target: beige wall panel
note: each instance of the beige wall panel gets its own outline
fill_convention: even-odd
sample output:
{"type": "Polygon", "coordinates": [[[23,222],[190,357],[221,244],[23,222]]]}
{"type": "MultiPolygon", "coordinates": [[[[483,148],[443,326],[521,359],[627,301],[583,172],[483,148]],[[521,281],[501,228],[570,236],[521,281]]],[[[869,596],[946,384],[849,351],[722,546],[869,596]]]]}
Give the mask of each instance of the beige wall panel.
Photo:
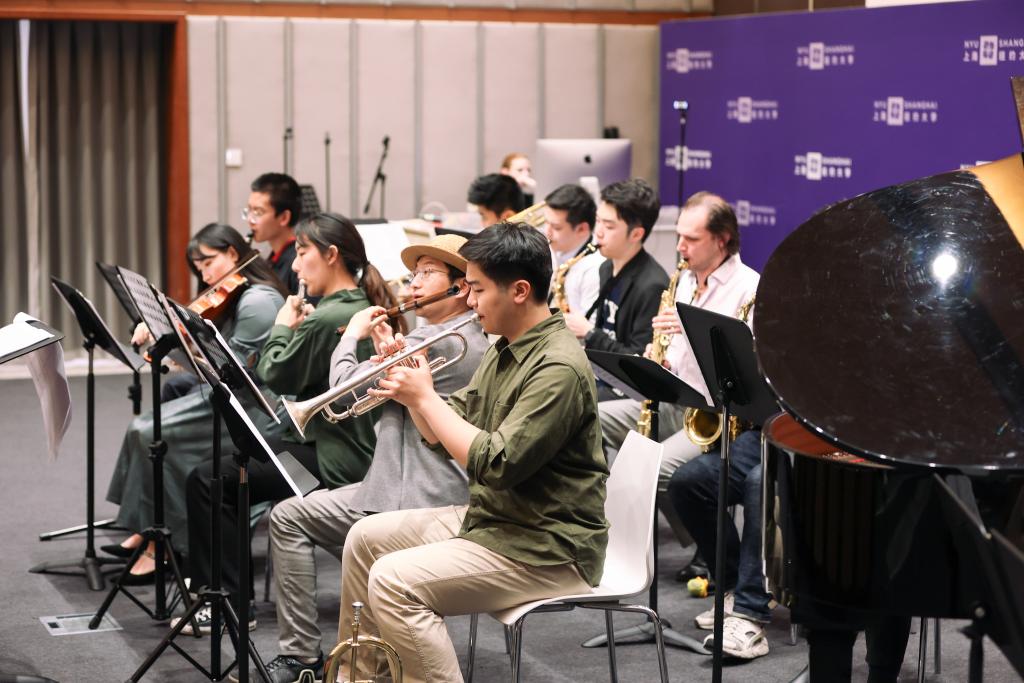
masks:
{"type": "Polygon", "coordinates": [[[330,133],[330,209],[348,213],[351,207],[349,138],[350,124],[350,48],[351,22],[347,20],[326,20],[303,19],[292,21],[293,39],[293,168],[296,179],[302,184],[311,184],[315,187],[322,209],[327,210],[326,165],[324,143],[324,133],[330,133]]]}
{"type": "Polygon", "coordinates": [[[238,213],[246,205],[251,181],[263,172],[283,170],[283,150],[285,86],[284,69],[284,19],[240,18],[225,18],[226,73],[227,147],[241,149],[244,163],[238,168],[228,168],[227,215],[229,224],[247,230],[238,213]]]}
{"type": "Polygon", "coordinates": [[[466,203],[466,191],[475,174],[477,159],[477,25],[472,23],[426,22],[421,24],[422,38],[423,101],[421,106],[423,146],[422,157],[422,202],[439,201],[452,211],[462,211],[466,203]]]}
{"type": "MultiPolygon", "coordinates": [[[[381,150],[381,139],[390,135],[390,147],[384,171],[387,176],[386,212],[388,217],[399,218],[410,217],[418,207],[414,207],[415,109],[414,94],[414,22],[400,21],[360,21],[356,26],[357,61],[356,142],[358,190],[355,199],[361,218],[363,205],[368,194],[381,150]]],[[[375,196],[370,215],[378,215],[379,194],[375,196]]]]}
{"type": "Polygon", "coordinates": [[[597,25],[581,25],[549,24],[544,27],[544,109],[545,115],[544,138],[589,138],[601,136],[598,107],[600,94],[598,81],[599,61],[599,34],[597,25]]]}
{"type": "MultiPolygon", "coordinates": [[[[206,223],[218,219],[218,177],[223,161],[217,138],[217,102],[216,17],[188,17],[188,58],[190,172],[190,228],[193,233],[206,223]]],[[[169,200],[174,201],[173,195],[169,200]]]]}
{"type": "Polygon", "coordinates": [[[538,119],[538,44],[538,24],[485,23],[483,47],[484,89],[484,172],[497,172],[503,157],[508,153],[516,151],[532,155],[539,130],[538,119]]]}
{"type": "Polygon", "coordinates": [[[621,135],[633,141],[633,174],[647,180],[656,187],[658,179],[658,105],[659,99],[658,76],[658,47],[659,35],[657,27],[605,26],[605,126],[619,126],[621,135]]]}

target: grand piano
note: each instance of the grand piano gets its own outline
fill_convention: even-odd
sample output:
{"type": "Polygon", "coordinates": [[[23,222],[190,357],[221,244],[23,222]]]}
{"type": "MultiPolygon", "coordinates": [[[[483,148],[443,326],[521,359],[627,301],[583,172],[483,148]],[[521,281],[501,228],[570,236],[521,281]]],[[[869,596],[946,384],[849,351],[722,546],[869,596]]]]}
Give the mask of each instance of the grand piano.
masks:
{"type": "MultiPolygon", "coordinates": [[[[993,163],[925,178],[873,191],[824,209],[794,231],[771,256],[761,277],[754,317],[755,347],[762,373],[786,412],[764,426],[764,553],[770,588],[810,628],[863,625],[879,614],[974,619],[976,628],[995,642],[1024,677],[1024,602],[1024,502],[1021,495],[1024,478],[1024,157],[1017,154],[993,163]]],[[[1017,83],[1019,108],[1024,112],[1024,83],[1017,83]]]]}

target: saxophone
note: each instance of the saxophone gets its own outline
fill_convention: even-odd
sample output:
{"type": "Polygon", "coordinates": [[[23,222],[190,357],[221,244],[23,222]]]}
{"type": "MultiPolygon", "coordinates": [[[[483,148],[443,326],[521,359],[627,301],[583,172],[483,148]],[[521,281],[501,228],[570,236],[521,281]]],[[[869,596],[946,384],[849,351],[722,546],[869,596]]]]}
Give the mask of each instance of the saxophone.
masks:
{"type": "MultiPolygon", "coordinates": [[[[670,279],[668,288],[662,293],[658,311],[659,315],[674,309],[676,291],[682,271],[690,267],[685,260],[679,259],[676,269],[670,279]]],[[[652,342],[651,359],[660,365],[664,360],[672,335],[664,333],[655,333],[652,342]]],[[[643,436],[649,437],[651,433],[652,419],[651,400],[646,400],[642,402],[636,430],[643,436]]]]}
{"type": "Polygon", "coordinates": [[[555,276],[553,288],[553,302],[557,308],[564,313],[570,312],[570,308],[567,296],[565,292],[565,282],[568,272],[574,265],[587,256],[593,253],[597,250],[597,246],[592,242],[588,242],[582,251],[569,259],[558,267],[555,276]]]}
{"type": "MultiPolygon", "coordinates": [[[[704,454],[709,452],[716,441],[720,438],[722,431],[722,416],[717,413],[688,407],[684,412],[683,421],[683,430],[694,444],[699,446],[704,454]]],[[[750,300],[740,305],[735,316],[744,323],[748,322],[749,316],[756,299],[752,296],[750,300]]],[[[730,437],[733,441],[743,431],[750,427],[741,422],[736,416],[730,416],[730,437]]]]}

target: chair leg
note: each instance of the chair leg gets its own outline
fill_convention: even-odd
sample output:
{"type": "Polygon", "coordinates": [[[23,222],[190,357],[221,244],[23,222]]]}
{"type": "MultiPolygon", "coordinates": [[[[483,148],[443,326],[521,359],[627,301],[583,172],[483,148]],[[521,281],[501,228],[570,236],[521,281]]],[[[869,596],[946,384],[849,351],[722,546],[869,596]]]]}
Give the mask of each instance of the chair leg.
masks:
{"type": "MultiPolygon", "coordinates": [[[[659,661],[660,678],[662,683],[669,683],[668,669],[665,654],[663,631],[663,622],[655,611],[644,605],[630,605],[610,603],[578,603],[577,606],[590,609],[597,609],[644,614],[650,619],[654,627],[654,632],[659,661]]],[[[612,646],[611,640],[608,646],[612,646]]]]}
{"type": "Polygon", "coordinates": [[[789,644],[794,647],[797,643],[798,633],[798,625],[791,623],[790,627],[789,644]]]}
{"type": "Polygon", "coordinates": [[[612,610],[605,610],[606,630],[608,657],[609,655],[610,679],[612,683],[618,683],[617,673],[616,650],[614,637],[613,614],[612,610]]]}
{"type": "Polygon", "coordinates": [[[475,655],[478,621],[479,615],[475,613],[471,615],[469,638],[468,669],[466,679],[466,683],[472,683],[473,679],[475,659],[475,655]]]}
{"type": "Polygon", "coordinates": [[[520,683],[521,671],[521,661],[523,634],[523,627],[525,620],[525,616],[517,621],[513,626],[513,631],[512,646],[513,653],[512,657],[513,661],[513,683],[520,683]]]}
{"type": "Polygon", "coordinates": [[[941,675],[941,642],[940,635],[941,631],[940,624],[940,619],[936,617],[934,624],[934,672],[936,676],[941,675]]]}
{"type": "Polygon", "coordinates": [[[268,532],[266,558],[264,588],[263,602],[270,602],[269,598],[273,567],[272,550],[269,526],[268,528],[268,532]]]}
{"type": "Polygon", "coordinates": [[[927,618],[923,617],[920,620],[919,647],[918,670],[917,683],[925,683],[926,667],[927,641],[928,629],[927,618]]]}

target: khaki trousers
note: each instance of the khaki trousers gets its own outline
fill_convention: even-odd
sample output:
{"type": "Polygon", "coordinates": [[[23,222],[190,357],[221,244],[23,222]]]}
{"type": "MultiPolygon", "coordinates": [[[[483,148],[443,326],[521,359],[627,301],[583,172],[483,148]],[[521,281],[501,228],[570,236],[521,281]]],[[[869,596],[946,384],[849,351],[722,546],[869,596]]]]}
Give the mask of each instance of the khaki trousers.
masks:
{"type": "MultiPolygon", "coordinates": [[[[467,507],[451,507],[398,511],[373,515],[357,522],[350,531],[343,552],[339,642],[351,636],[352,602],[364,602],[360,630],[381,637],[398,651],[406,683],[450,683],[463,681],[454,647],[444,623],[443,617],[507,609],[526,602],[561,595],[587,593],[591,589],[572,564],[537,567],[514,561],[465,539],[456,538],[467,507]]],[[[362,674],[382,668],[384,658],[378,658],[376,664],[358,662],[362,674]]],[[[342,667],[342,680],[348,680],[350,662],[342,667]]]]}

